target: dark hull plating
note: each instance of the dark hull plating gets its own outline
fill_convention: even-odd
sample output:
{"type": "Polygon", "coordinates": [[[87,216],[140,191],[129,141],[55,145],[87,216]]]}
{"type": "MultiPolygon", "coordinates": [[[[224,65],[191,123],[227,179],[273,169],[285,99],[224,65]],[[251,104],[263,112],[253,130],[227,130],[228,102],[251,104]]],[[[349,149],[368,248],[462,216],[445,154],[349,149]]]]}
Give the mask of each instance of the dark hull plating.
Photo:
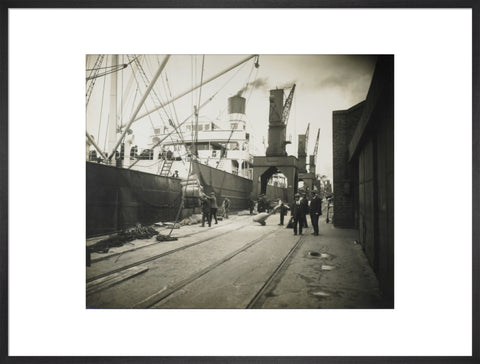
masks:
{"type": "MultiPolygon", "coordinates": [[[[86,237],[108,234],[132,227],[139,223],[147,225],[157,222],[175,221],[181,202],[181,180],[177,178],[166,177],[128,169],[94,163],[86,162],[86,237]]],[[[215,192],[219,207],[226,196],[231,200],[231,210],[248,210],[250,200],[252,191],[252,181],[246,178],[235,175],[201,164],[193,162],[193,172],[197,175],[205,193],[215,192]]],[[[286,199],[286,189],[272,186],[267,186],[267,199],[286,199]]],[[[190,211],[184,210],[180,217],[187,215],[190,211]]]]}
{"type": "Polygon", "coordinates": [[[110,233],[134,226],[138,223],[146,225],[161,221],[174,221],[181,201],[181,190],[180,179],[165,177],[137,171],[99,164],[86,162],[86,237],[110,233]]]}

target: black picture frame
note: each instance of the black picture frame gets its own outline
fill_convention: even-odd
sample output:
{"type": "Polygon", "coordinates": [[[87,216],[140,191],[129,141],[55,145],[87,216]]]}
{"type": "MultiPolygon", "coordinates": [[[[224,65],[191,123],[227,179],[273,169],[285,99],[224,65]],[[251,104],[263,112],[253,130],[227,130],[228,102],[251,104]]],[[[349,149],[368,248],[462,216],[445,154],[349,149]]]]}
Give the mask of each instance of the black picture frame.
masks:
{"type": "Polygon", "coordinates": [[[109,1],[103,0],[67,1],[37,0],[2,1],[0,11],[0,25],[1,29],[0,52],[0,177],[1,200],[0,207],[0,310],[1,314],[0,335],[0,362],[5,363],[164,363],[384,363],[480,363],[479,309],[480,305],[480,254],[479,250],[480,212],[480,157],[480,91],[479,87],[480,75],[480,59],[479,55],[480,33],[479,15],[480,11],[480,2],[473,0],[394,0],[390,1],[374,0],[299,0],[295,1],[281,0],[274,1],[268,0],[253,1],[249,0],[203,0],[173,0],[168,1],[138,0],[109,1]],[[8,10],[16,8],[197,8],[382,8],[396,9],[407,8],[457,8],[472,9],[472,99],[473,103],[472,116],[472,152],[473,166],[472,194],[473,200],[472,223],[473,228],[472,253],[472,356],[468,357],[333,357],[113,357],[11,357],[8,352],[8,236],[8,210],[9,206],[8,195],[9,188],[8,173],[9,160],[8,155],[8,39],[8,10]]]}

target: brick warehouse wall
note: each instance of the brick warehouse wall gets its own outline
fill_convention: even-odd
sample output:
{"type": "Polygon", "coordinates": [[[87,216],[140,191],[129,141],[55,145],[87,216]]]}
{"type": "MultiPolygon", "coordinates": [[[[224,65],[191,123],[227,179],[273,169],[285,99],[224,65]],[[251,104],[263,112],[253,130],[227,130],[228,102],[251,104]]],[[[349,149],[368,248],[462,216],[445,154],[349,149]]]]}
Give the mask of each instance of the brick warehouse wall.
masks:
{"type": "Polygon", "coordinates": [[[350,109],[334,113],[333,126],[337,128],[337,139],[334,131],[334,194],[339,204],[340,222],[334,226],[343,227],[357,227],[359,231],[359,239],[368,260],[375,272],[384,295],[386,307],[393,307],[394,297],[394,133],[393,56],[379,56],[367,97],[362,106],[361,116],[353,113],[355,106],[350,109]],[[342,186],[349,179],[353,190],[346,199],[342,186]],[[345,140],[349,137],[348,145],[345,150],[345,140]],[[337,185],[341,193],[337,198],[337,185]],[[349,225],[353,219],[356,226],[349,225]],[[347,154],[347,163],[343,157],[347,154]]]}
{"type": "Polygon", "coordinates": [[[355,187],[357,172],[357,165],[349,163],[349,156],[348,147],[363,110],[364,101],[346,110],[333,111],[333,133],[332,137],[333,143],[333,182],[334,204],[334,217],[333,222],[335,227],[349,228],[353,228],[357,227],[356,211],[357,201],[355,187]]]}

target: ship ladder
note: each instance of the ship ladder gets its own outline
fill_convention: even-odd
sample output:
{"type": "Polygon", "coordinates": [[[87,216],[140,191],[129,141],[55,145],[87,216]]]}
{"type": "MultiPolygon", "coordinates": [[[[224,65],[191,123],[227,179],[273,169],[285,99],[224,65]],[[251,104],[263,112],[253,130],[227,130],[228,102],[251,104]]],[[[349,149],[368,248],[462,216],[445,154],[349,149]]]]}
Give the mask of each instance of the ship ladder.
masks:
{"type": "Polygon", "coordinates": [[[160,176],[169,176],[170,174],[171,169],[173,164],[173,160],[165,160],[162,165],[162,168],[160,172],[160,176]]]}

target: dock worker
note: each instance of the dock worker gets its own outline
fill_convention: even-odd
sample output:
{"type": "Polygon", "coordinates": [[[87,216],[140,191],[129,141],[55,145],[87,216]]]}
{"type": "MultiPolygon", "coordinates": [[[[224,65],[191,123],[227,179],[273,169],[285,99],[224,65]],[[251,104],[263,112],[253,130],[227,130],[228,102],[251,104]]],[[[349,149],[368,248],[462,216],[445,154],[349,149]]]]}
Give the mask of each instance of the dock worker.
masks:
{"type": "Polygon", "coordinates": [[[266,204],[266,200],[263,194],[260,194],[258,198],[257,207],[258,214],[259,213],[266,212],[267,207],[266,204]]]}
{"type": "Polygon", "coordinates": [[[223,216],[224,218],[228,219],[228,214],[230,209],[231,203],[229,198],[227,197],[226,196],[222,203],[223,211],[223,216]]]}
{"type": "Polygon", "coordinates": [[[304,228],[308,228],[307,220],[306,216],[308,215],[309,206],[308,205],[308,200],[305,193],[302,193],[300,199],[303,212],[304,216],[303,217],[303,226],[304,228]]]}
{"type": "Polygon", "coordinates": [[[270,216],[276,212],[280,207],[280,202],[279,204],[273,207],[270,212],[262,212],[256,215],[253,219],[253,221],[258,223],[264,226],[266,225],[266,221],[268,218],[270,216]]]}
{"type": "Polygon", "coordinates": [[[279,201],[280,207],[279,206],[280,216],[280,221],[279,225],[284,225],[284,217],[287,213],[289,209],[289,207],[281,200],[279,201]]]}
{"type": "Polygon", "coordinates": [[[249,201],[249,214],[252,215],[253,215],[253,213],[255,206],[255,200],[251,199],[249,201]]]}
{"type": "Polygon", "coordinates": [[[202,194],[200,198],[202,209],[202,225],[200,226],[204,227],[205,225],[205,221],[207,222],[209,227],[211,227],[211,199],[206,194],[202,194]]]}
{"type": "Polygon", "coordinates": [[[319,216],[322,215],[322,203],[321,199],[317,195],[316,191],[312,191],[312,198],[310,204],[310,216],[312,224],[314,231],[313,235],[318,236],[319,234],[319,228],[318,224],[319,216]]]}
{"type": "Polygon", "coordinates": [[[255,206],[255,200],[252,192],[249,197],[249,211],[250,215],[253,215],[253,213],[255,206]]]}
{"type": "Polygon", "coordinates": [[[301,197],[299,193],[296,193],[294,197],[295,197],[291,207],[291,214],[294,219],[293,224],[294,235],[297,235],[297,230],[300,236],[301,234],[302,236],[302,229],[303,231],[305,213],[304,212],[304,207],[302,204],[300,197],[301,197]]]}
{"type": "Polygon", "coordinates": [[[211,207],[210,209],[211,219],[215,218],[215,224],[218,224],[217,215],[217,211],[218,207],[216,198],[215,193],[216,192],[212,192],[211,191],[209,199],[210,198],[211,207]]]}

